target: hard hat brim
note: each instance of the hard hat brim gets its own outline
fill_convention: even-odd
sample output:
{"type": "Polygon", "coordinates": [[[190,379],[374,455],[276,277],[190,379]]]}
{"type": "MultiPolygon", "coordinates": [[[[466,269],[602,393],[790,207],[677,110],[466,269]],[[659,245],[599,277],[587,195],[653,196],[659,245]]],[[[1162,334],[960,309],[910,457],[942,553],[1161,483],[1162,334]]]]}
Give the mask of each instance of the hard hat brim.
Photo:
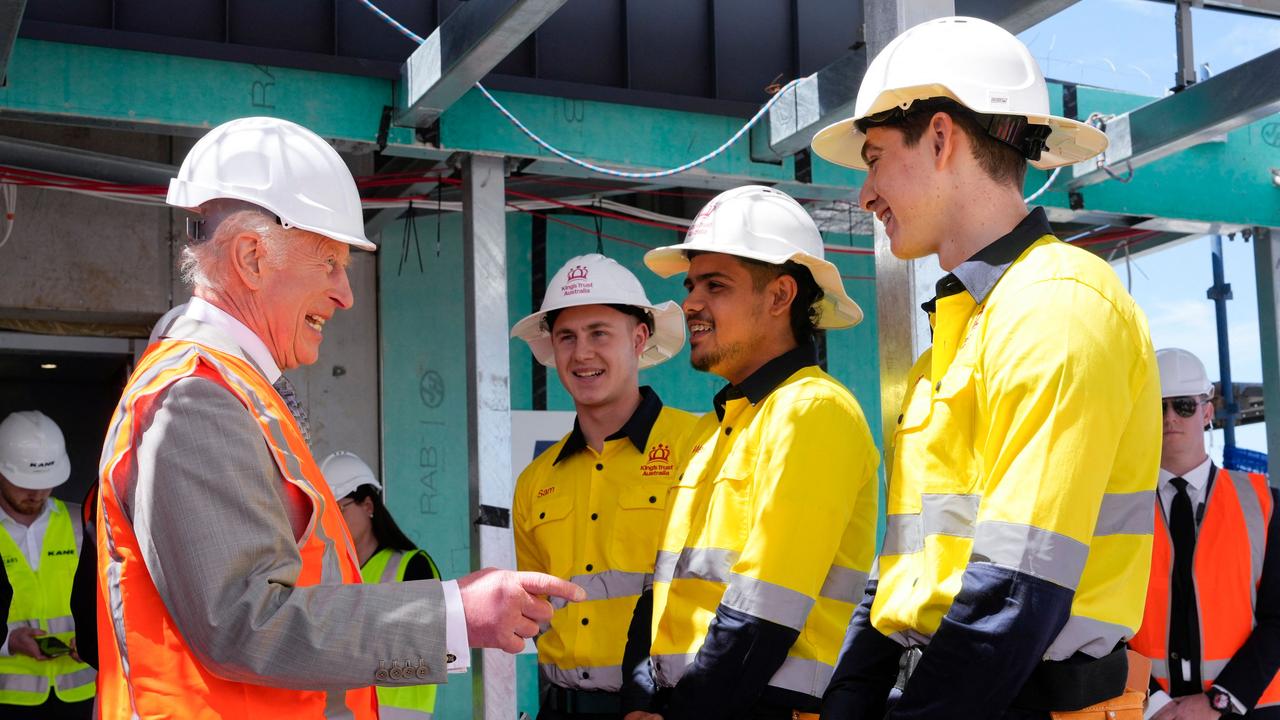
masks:
{"type": "Polygon", "coordinates": [[[70,473],[70,460],[65,450],[55,462],[57,470],[53,472],[30,473],[11,468],[4,469],[3,474],[6,479],[14,485],[25,490],[42,490],[55,488],[66,482],[70,473]]]}
{"type": "MultiPolygon", "coordinates": [[[[685,340],[685,323],[683,310],[676,302],[668,301],[654,305],[638,305],[632,302],[621,301],[614,303],[606,300],[589,304],[616,304],[629,305],[650,311],[654,321],[654,329],[639,359],[639,368],[644,369],[655,366],[675,356],[683,347],[685,340]]],[[[523,318],[512,327],[510,337],[524,340],[539,363],[547,367],[555,368],[555,356],[550,334],[542,325],[548,311],[537,311],[523,318]]]]}
{"type": "MultiPolygon", "coordinates": [[[[1039,160],[1028,162],[1037,169],[1048,170],[1089,160],[1106,150],[1109,143],[1105,133],[1089,124],[1066,118],[1050,115],[1023,115],[1030,123],[1050,126],[1051,130],[1039,160]]],[[[811,142],[812,149],[818,156],[831,163],[858,170],[867,171],[867,166],[861,154],[867,136],[856,128],[857,117],[850,117],[831,124],[819,131],[811,142]]]]}
{"type": "Polygon", "coordinates": [[[731,250],[723,245],[706,244],[695,241],[657,248],[646,253],[644,257],[645,264],[654,272],[664,278],[688,271],[690,262],[686,254],[691,251],[732,255],[776,265],[780,265],[788,261],[793,261],[808,268],[818,286],[823,290],[824,296],[819,305],[820,310],[817,327],[821,329],[839,329],[852,327],[863,321],[864,315],[860,307],[846,292],[837,267],[830,262],[807,253],[798,251],[785,254],[771,253],[739,248],[731,250]]]}

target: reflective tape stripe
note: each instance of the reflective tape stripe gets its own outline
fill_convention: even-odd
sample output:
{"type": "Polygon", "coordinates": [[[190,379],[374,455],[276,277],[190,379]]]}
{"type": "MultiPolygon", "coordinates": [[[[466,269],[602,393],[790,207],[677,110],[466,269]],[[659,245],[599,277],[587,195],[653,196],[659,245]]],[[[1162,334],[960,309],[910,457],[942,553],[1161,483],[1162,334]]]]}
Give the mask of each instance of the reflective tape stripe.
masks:
{"type": "Polygon", "coordinates": [[[1151,665],[1151,673],[1154,678],[1168,680],[1169,676],[1167,660],[1161,659],[1150,659],[1151,665]]]}
{"type": "Polygon", "coordinates": [[[10,673],[0,673],[0,692],[22,692],[43,695],[47,695],[49,691],[49,678],[44,675],[37,675],[10,673]]]}
{"type": "Polygon", "coordinates": [[[999,521],[983,521],[977,525],[972,553],[972,561],[989,562],[1046,580],[1072,590],[1076,589],[1088,557],[1089,546],[1074,539],[1058,533],[1029,525],[999,521]]]}
{"type": "Polygon", "coordinates": [[[675,579],[699,579],[713,582],[728,583],[730,571],[740,555],[738,551],[716,548],[684,548],[678,555],[667,551],[660,551],[655,564],[654,575],[654,582],[670,582],[675,579]]]}
{"type": "Polygon", "coordinates": [[[47,623],[48,627],[48,632],[56,634],[61,633],[73,632],[75,629],[73,616],[66,615],[48,619],[47,623]]]}
{"type": "Polygon", "coordinates": [[[881,555],[911,554],[922,550],[925,537],[932,535],[943,535],[959,537],[972,537],[981,497],[975,494],[923,494],[921,498],[922,510],[917,514],[895,514],[886,516],[886,533],[881,555]]]}
{"type": "Polygon", "coordinates": [[[380,704],[379,709],[379,720],[433,720],[435,713],[425,711],[389,706],[384,704],[380,704]]]}
{"type": "Polygon", "coordinates": [[[55,681],[56,687],[61,690],[70,690],[94,683],[96,679],[97,672],[91,667],[85,667],[76,671],[56,676],[55,681]]]}
{"type": "Polygon", "coordinates": [[[729,584],[721,600],[721,604],[752,616],[799,631],[802,629],[815,600],[805,594],[776,584],[734,573],[731,577],[729,584]]]}
{"type": "Polygon", "coordinates": [[[1046,651],[1045,659],[1053,661],[1065,660],[1078,651],[1096,658],[1101,658],[1114,650],[1117,644],[1132,637],[1134,630],[1120,625],[1078,615],[1072,615],[1046,651]]]}
{"type": "Polygon", "coordinates": [[[566,669],[550,664],[539,664],[540,670],[547,679],[558,686],[576,690],[613,692],[621,689],[623,678],[621,665],[612,666],[580,667],[566,669]]]}
{"type": "Polygon", "coordinates": [[[1234,487],[1243,515],[1251,553],[1252,586],[1256,586],[1261,577],[1266,541],[1266,523],[1263,509],[1253,485],[1247,474],[1237,471],[1228,471],[1228,475],[1234,487]]]}
{"type": "MultiPolygon", "coordinates": [[[[650,574],[615,570],[608,570],[601,572],[570,577],[569,581],[583,588],[587,593],[586,601],[604,600],[639,596],[651,579],[650,574]]],[[[569,602],[563,598],[551,597],[550,601],[554,608],[558,609],[566,606],[569,602]]]]}
{"type": "Polygon", "coordinates": [[[379,583],[383,584],[396,582],[401,561],[405,554],[403,551],[395,550],[390,553],[390,555],[379,578],[379,583]]]}
{"type": "Polygon", "coordinates": [[[660,687],[674,687],[694,660],[697,654],[664,654],[662,655],[652,655],[651,660],[655,680],[660,687]]]}
{"type": "Polygon", "coordinates": [[[1154,514],[1152,510],[1156,503],[1155,491],[1143,491],[1132,493],[1106,493],[1103,498],[1094,532],[1094,537],[1124,534],[1142,535],[1152,534],[1154,530],[1154,514]]]}
{"type": "Polygon", "coordinates": [[[830,681],[834,667],[818,661],[788,656],[769,681],[768,685],[818,698],[822,697],[830,681]]]}
{"type": "Polygon", "coordinates": [[[1212,682],[1225,668],[1230,661],[1230,658],[1226,659],[1208,660],[1202,661],[1202,679],[1207,682],[1212,682]]]}
{"type": "Polygon", "coordinates": [[[326,704],[324,716],[326,720],[354,720],[354,714],[351,709],[347,706],[346,699],[346,691],[342,690],[330,690],[325,693],[326,704]]]}
{"type": "Polygon", "coordinates": [[[840,566],[832,566],[822,587],[819,594],[823,598],[856,604],[860,602],[868,579],[868,574],[853,569],[840,566]]]}
{"type": "Polygon", "coordinates": [[[16,629],[23,628],[38,628],[38,622],[31,620],[21,620],[7,623],[8,632],[11,633],[16,629]]]}

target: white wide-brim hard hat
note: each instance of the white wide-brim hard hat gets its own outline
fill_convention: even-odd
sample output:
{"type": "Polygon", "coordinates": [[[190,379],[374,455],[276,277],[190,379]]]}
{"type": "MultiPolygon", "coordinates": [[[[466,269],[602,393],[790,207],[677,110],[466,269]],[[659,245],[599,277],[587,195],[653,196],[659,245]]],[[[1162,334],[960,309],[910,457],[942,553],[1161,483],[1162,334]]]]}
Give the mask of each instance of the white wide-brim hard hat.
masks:
{"type": "Polygon", "coordinates": [[[1204,366],[1197,356],[1186,350],[1178,348],[1166,348],[1156,351],[1156,357],[1160,379],[1162,398],[1190,396],[1197,397],[1202,395],[1212,397],[1214,393],[1214,386],[1208,377],[1204,366]]]}
{"type": "Polygon", "coordinates": [[[350,451],[335,451],[323,459],[319,466],[324,479],[328,482],[335,498],[339,500],[349,495],[362,485],[371,485],[381,492],[382,486],[372,470],[360,457],[350,451]]]}
{"type": "Polygon", "coordinates": [[[653,330],[639,359],[640,369],[657,365],[675,356],[683,346],[685,339],[685,322],[683,310],[676,302],[651,303],[638,279],[628,270],[611,258],[593,253],[572,258],[556,272],[545,292],[541,308],[517,322],[511,330],[511,337],[525,340],[538,361],[546,367],[556,367],[551,335],[545,321],[547,313],[572,307],[594,305],[626,305],[648,312],[653,320],[653,330]]]}
{"type": "Polygon", "coordinates": [[[0,424],[0,473],[13,485],[28,490],[42,490],[54,488],[62,484],[70,477],[70,463],[62,431],[54,421],[39,411],[19,411],[9,414],[0,424]]]}
{"type": "Polygon", "coordinates": [[[213,200],[239,200],[275,213],[283,227],[307,230],[370,252],[378,247],[364,235],[363,208],[353,176],[337,151],[312,131],[289,121],[268,117],[247,117],[223,123],[201,137],[186,156],[175,179],[171,179],[166,200],[167,204],[199,212],[199,207],[213,200]]]}
{"type": "Polygon", "coordinates": [[[988,21],[966,17],[946,17],[916,25],[895,38],[873,60],[866,71],[856,99],[854,116],[826,126],[812,138],[812,150],[826,161],[855,169],[868,170],[861,153],[866,139],[857,122],[897,108],[906,111],[914,102],[936,98],[948,98],[980,114],[1022,116],[1031,124],[1049,127],[1039,159],[1029,161],[1035,168],[1048,169],[1078,163],[1104,152],[1108,144],[1106,134],[1089,124],[1051,114],[1047,86],[1039,66],[1025,45],[1009,32],[988,21]]]}
{"type": "Polygon", "coordinates": [[[705,206],[694,220],[682,243],[650,250],[644,257],[645,265],[663,278],[689,271],[689,252],[721,253],[777,265],[791,261],[807,267],[824,295],[819,303],[818,328],[833,329],[852,327],[863,320],[863,311],[846,292],[838,268],[825,259],[822,236],[813,220],[800,204],[787,194],[769,187],[749,185],[723,192],[705,206]]]}

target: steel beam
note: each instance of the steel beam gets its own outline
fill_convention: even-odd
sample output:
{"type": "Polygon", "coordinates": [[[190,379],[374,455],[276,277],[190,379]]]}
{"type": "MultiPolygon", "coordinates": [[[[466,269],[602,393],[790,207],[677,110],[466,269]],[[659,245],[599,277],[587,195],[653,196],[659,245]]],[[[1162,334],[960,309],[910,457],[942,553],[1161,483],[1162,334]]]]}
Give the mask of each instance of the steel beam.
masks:
{"type": "Polygon", "coordinates": [[[870,59],[896,35],[919,22],[948,14],[957,14],[983,18],[999,24],[1014,33],[1021,32],[1073,4],[1079,0],[920,0],[910,3],[887,0],[864,0],[864,11],[866,19],[865,46],[853,49],[820,71],[804,78],[771,108],[767,118],[768,151],[760,147],[753,150],[759,157],[785,157],[807,148],[814,134],[823,127],[853,113],[857,92],[870,59]],[[885,18],[887,13],[896,15],[891,26],[873,18],[885,18]],[[938,14],[937,8],[948,8],[947,14],[938,14]]]}
{"type": "Polygon", "coordinates": [[[426,127],[489,72],[564,4],[567,0],[471,0],[458,8],[413,52],[401,69],[397,111],[394,121],[397,125],[421,128],[426,127]]]}
{"type": "MultiPolygon", "coordinates": [[[[1253,236],[1255,268],[1264,394],[1264,408],[1280,408],[1280,233],[1274,233],[1268,228],[1254,228],[1253,236]]],[[[1273,486],[1280,486],[1280,413],[1267,413],[1266,418],[1266,431],[1270,476],[1273,486]]]]}
{"type": "Polygon", "coordinates": [[[1069,187],[1076,189],[1104,181],[1123,170],[1141,167],[1279,112],[1280,106],[1280,49],[1276,49],[1179,92],[1107,120],[1105,129],[1110,141],[1109,150],[1095,163],[1083,163],[1075,165],[1069,187]]]}
{"type": "Polygon", "coordinates": [[[8,137],[0,137],[0,165],[22,168],[120,184],[147,185],[167,185],[170,179],[176,176],[178,170],[175,166],[89,151],[70,147],[8,137]]]}
{"type": "MultiPolygon", "coordinates": [[[[1211,9],[1274,17],[1280,16],[1280,0],[1202,0],[1203,6],[1211,9]]],[[[1177,0],[1159,0],[1166,4],[1172,4],[1177,0]]]]}
{"type": "MultiPolygon", "coordinates": [[[[463,161],[463,272],[466,342],[469,472],[473,529],[471,549],[473,567],[515,568],[515,560],[510,510],[514,489],[511,464],[510,371],[509,359],[504,158],[469,154],[463,161]]],[[[476,651],[477,671],[473,675],[475,697],[480,698],[484,709],[474,716],[486,720],[508,720],[516,716],[516,682],[514,657],[498,649],[476,651]]]]}
{"type": "Polygon", "coordinates": [[[8,64],[16,41],[19,27],[25,10],[26,0],[0,0],[0,85],[6,84],[8,64]]]}

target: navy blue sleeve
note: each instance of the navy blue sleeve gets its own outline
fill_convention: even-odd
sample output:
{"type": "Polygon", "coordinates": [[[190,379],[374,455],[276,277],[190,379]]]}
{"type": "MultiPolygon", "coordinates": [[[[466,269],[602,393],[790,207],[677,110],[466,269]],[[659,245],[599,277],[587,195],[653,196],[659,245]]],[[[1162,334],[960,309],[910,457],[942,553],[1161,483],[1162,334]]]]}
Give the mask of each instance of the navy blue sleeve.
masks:
{"type": "Polygon", "coordinates": [[[947,720],[955,718],[1002,717],[1068,619],[1074,592],[1057,584],[986,562],[970,562],[963,576],[961,589],[923,654],[896,707],[888,717],[892,720],[947,720]]]}
{"type": "Polygon", "coordinates": [[[1272,488],[1273,514],[1269,523],[1263,568],[1256,597],[1255,614],[1256,624],[1250,635],[1215,680],[1215,684],[1227,690],[1247,708],[1251,710],[1280,669],[1280,494],[1272,488]]]}
{"type": "Polygon", "coordinates": [[[799,631],[720,605],[710,624],[706,637],[692,664],[672,691],[670,703],[663,716],[667,720],[712,720],[748,717],[758,698],[782,663],[799,635],[799,631]]]}
{"type": "Polygon", "coordinates": [[[658,710],[653,705],[656,690],[650,667],[651,632],[653,599],[652,588],[642,592],[633,611],[633,616],[629,626],[622,664],[623,682],[621,690],[623,715],[636,710],[652,712],[658,710]]]}
{"type": "Polygon", "coordinates": [[[862,720],[869,717],[878,720],[884,716],[887,697],[896,680],[903,647],[879,632],[871,624],[870,613],[877,586],[876,579],[868,582],[864,598],[853,614],[828,688],[823,698],[821,717],[825,720],[862,720]]]}

